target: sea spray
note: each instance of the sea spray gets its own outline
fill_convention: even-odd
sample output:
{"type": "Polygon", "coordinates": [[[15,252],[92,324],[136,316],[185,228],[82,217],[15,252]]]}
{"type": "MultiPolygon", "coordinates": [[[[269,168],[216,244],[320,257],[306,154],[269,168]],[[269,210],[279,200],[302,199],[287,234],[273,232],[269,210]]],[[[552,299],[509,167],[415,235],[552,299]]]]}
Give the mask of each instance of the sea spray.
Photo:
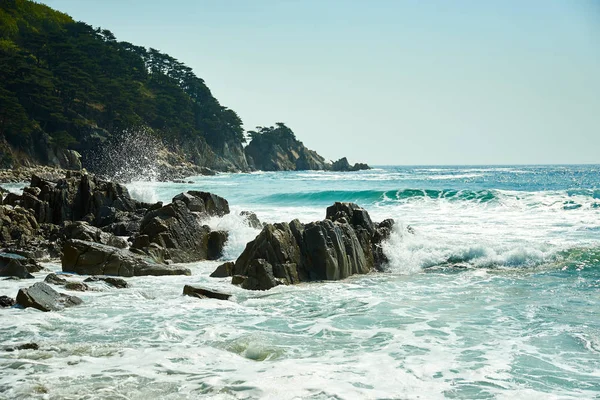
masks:
{"type": "Polygon", "coordinates": [[[92,171],[106,177],[110,180],[119,182],[142,181],[155,181],[159,173],[158,162],[160,153],[164,147],[160,138],[149,127],[140,127],[121,131],[113,135],[98,147],[97,153],[89,155],[87,163],[92,171]]]}

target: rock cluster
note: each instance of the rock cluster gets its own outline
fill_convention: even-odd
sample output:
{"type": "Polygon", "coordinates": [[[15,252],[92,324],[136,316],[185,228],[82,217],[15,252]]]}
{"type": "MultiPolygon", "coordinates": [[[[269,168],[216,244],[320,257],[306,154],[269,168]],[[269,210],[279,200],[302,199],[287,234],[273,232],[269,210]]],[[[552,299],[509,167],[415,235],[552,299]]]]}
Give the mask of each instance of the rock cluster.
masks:
{"type": "Polygon", "coordinates": [[[149,255],[160,261],[169,260],[177,263],[198,261],[207,259],[214,260],[220,258],[228,235],[225,231],[211,231],[210,227],[202,224],[203,220],[211,216],[222,216],[230,212],[228,203],[225,199],[207,192],[190,191],[174,197],[172,203],[150,211],[142,219],[139,232],[134,238],[131,248],[138,251],[149,255]]]}
{"type": "Polygon", "coordinates": [[[346,157],[344,157],[332,163],[330,169],[331,171],[344,172],[367,170],[371,169],[367,164],[363,163],[356,163],[352,166],[348,161],[346,157]]]}
{"type": "MultiPolygon", "coordinates": [[[[250,242],[235,263],[231,272],[236,282],[242,282],[242,287],[248,289],[265,290],[282,283],[291,284],[306,281],[343,279],[354,274],[364,274],[374,270],[382,270],[386,260],[380,245],[390,234],[394,220],[387,220],[379,224],[372,223],[368,212],[355,204],[339,202],[328,208],[325,220],[311,223],[305,225],[296,220],[289,223],[268,224],[254,240],[250,242]]],[[[228,269],[222,266],[214,274],[222,275],[228,269]]]]}

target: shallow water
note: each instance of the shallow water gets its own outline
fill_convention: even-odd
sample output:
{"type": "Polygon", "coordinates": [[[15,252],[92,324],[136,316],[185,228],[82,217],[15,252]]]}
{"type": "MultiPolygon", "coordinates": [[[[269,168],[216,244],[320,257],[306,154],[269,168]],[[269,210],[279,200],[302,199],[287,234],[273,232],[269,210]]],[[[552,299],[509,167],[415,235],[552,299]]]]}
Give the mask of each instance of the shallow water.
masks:
{"type": "MultiPolygon", "coordinates": [[[[599,398],[600,388],[600,167],[596,166],[518,167],[390,167],[355,173],[298,172],[225,175],[190,178],[195,184],[133,183],[128,186],[133,195],[146,201],[167,200],[183,190],[198,189],[215,192],[229,199],[233,214],[210,222],[212,226],[232,230],[225,259],[234,259],[258,232],[244,226],[236,213],[251,209],[267,222],[288,221],[297,217],[306,222],[324,218],[325,208],[335,200],[354,201],[368,209],[375,220],[392,217],[400,223],[385,249],[390,261],[389,272],[353,277],[344,281],[278,287],[267,292],[249,292],[230,285],[227,279],[208,278],[218,262],[192,263],[193,277],[131,277],[132,288],[120,290],[99,286],[103,291],[82,293],[84,305],[55,313],[13,309],[0,311],[0,339],[3,345],[35,341],[42,349],[0,353],[0,398],[88,399],[273,398],[349,399],[360,398],[439,399],[443,398],[556,399],[599,398]],[[190,283],[233,293],[232,301],[200,300],[181,296],[183,285],[190,283]],[[416,234],[406,233],[409,224],[416,234]]],[[[0,281],[0,293],[15,296],[18,288],[33,282],[0,281]]],[[[60,270],[59,265],[48,264],[50,270],[60,270]]]]}

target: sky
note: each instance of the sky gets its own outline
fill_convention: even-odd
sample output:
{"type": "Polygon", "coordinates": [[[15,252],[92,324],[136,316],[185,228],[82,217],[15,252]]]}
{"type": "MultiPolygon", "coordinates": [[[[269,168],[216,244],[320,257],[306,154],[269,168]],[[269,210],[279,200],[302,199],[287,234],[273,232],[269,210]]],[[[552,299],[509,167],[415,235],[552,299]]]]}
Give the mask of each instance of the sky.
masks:
{"type": "Polygon", "coordinates": [[[125,0],[46,0],[42,2],[89,24],[111,30],[118,39],[161,50],[190,66],[203,79],[221,104],[237,111],[247,129],[283,122],[293,129],[299,139],[329,160],[347,156],[351,162],[366,162],[376,165],[512,164],[600,163],[600,0],[426,0],[175,0],[167,1],[125,0]]]}

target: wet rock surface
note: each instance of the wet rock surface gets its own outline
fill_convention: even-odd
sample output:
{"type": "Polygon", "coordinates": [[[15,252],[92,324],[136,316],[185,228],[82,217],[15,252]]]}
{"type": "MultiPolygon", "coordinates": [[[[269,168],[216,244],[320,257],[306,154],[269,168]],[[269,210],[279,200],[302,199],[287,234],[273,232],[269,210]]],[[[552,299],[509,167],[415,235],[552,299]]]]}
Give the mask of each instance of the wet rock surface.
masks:
{"type": "Polygon", "coordinates": [[[150,255],[160,261],[170,260],[176,263],[194,262],[207,259],[212,260],[220,258],[227,238],[227,232],[211,231],[210,227],[200,222],[208,216],[221,216],[229,213],[229,207],[227,201],[221,197],[204,192],[192,191],[175,196],[170,204],[148,211],[141,222],[139,234],[135,236],[131,247],[150,255]]]}
{"type": "Polygon", "coordinates": [[[213,273],[211,273],[210,277],[219,278],[231,277],[233,273],[233,271],[235,264],[234,262],[227,262],[223,264],[222,264],[217,267],[213,273]]]}
{"type": "Polygon", "coordinates": [[[173,266],[154,262],[149,257],[136,254],[129,251],[96,243],[73,239],[66,242],[64,248],[64,255],[62,261],[62,269],[66,272],[72,272],[84,275],[111,275],[128,277],[150,275],[158,276],[165,275],[190,275],[191,271],[187,268],[180,266],[173,266]]]}
{"type": "Polygon", "coordinates": [[[381,242],[389,237],[393,224],[393,220],[387,220],[380,224],[374,224],[365,210],[353,203],[336,203],[327,209],[325,220],[302,225],[297,219],[289,223],[268,224],[254,240],[247,244],[246,248],[235,263],[232,275],[248,277],[241,283],[243,288],[257,290],[265,290],[282,283],[290,284],[305,281],[344,279],[353,274],[364,274],[374,270],[383,270],[386,260],[381,249],[381,242]]]}
{"type": "Polygon", "coordinates": [[[11,253],[0,253],[0,276],[9,277],[15,277],[23,279],[33,278],[32,273],[42,270],[42,266],[33,259],[24,257],[23,256],[11,253]]]}
{"type": "Polygon", "coordinates": [[[124,279],[110,276],[91,276],[83,281],[88,283],[97,282],[103,282],[113,287],[118,288],[128,288],[129,286],[128,282],[124,279]]]}
{"type": "Polygon", "coordinates": [[[1,296],[0,297],[0,306],[1,308],[5,308],[14,306],[16,302],[15,301],[14,299],[8,296],[3,295],[1,296]]]}
{"type": "Polygon", "coordinates": [[[191,285],[185,285],[183,290],[183,294],[189,296],[200,298],[211,298],[221,300],[228,300],[232,295],[220,292],[211,290],[197,286],[191,285]]]}
{"type": "Polygon", "coordinates": [[[64,294],[58,292],[48,285],[42,282],[38,282],[28,288],[19,289],[15,302],[24,308],[32,307],[42,311],[58,311],[65,308],[82,304],[82,300],[77,297],[64,294]]]}

